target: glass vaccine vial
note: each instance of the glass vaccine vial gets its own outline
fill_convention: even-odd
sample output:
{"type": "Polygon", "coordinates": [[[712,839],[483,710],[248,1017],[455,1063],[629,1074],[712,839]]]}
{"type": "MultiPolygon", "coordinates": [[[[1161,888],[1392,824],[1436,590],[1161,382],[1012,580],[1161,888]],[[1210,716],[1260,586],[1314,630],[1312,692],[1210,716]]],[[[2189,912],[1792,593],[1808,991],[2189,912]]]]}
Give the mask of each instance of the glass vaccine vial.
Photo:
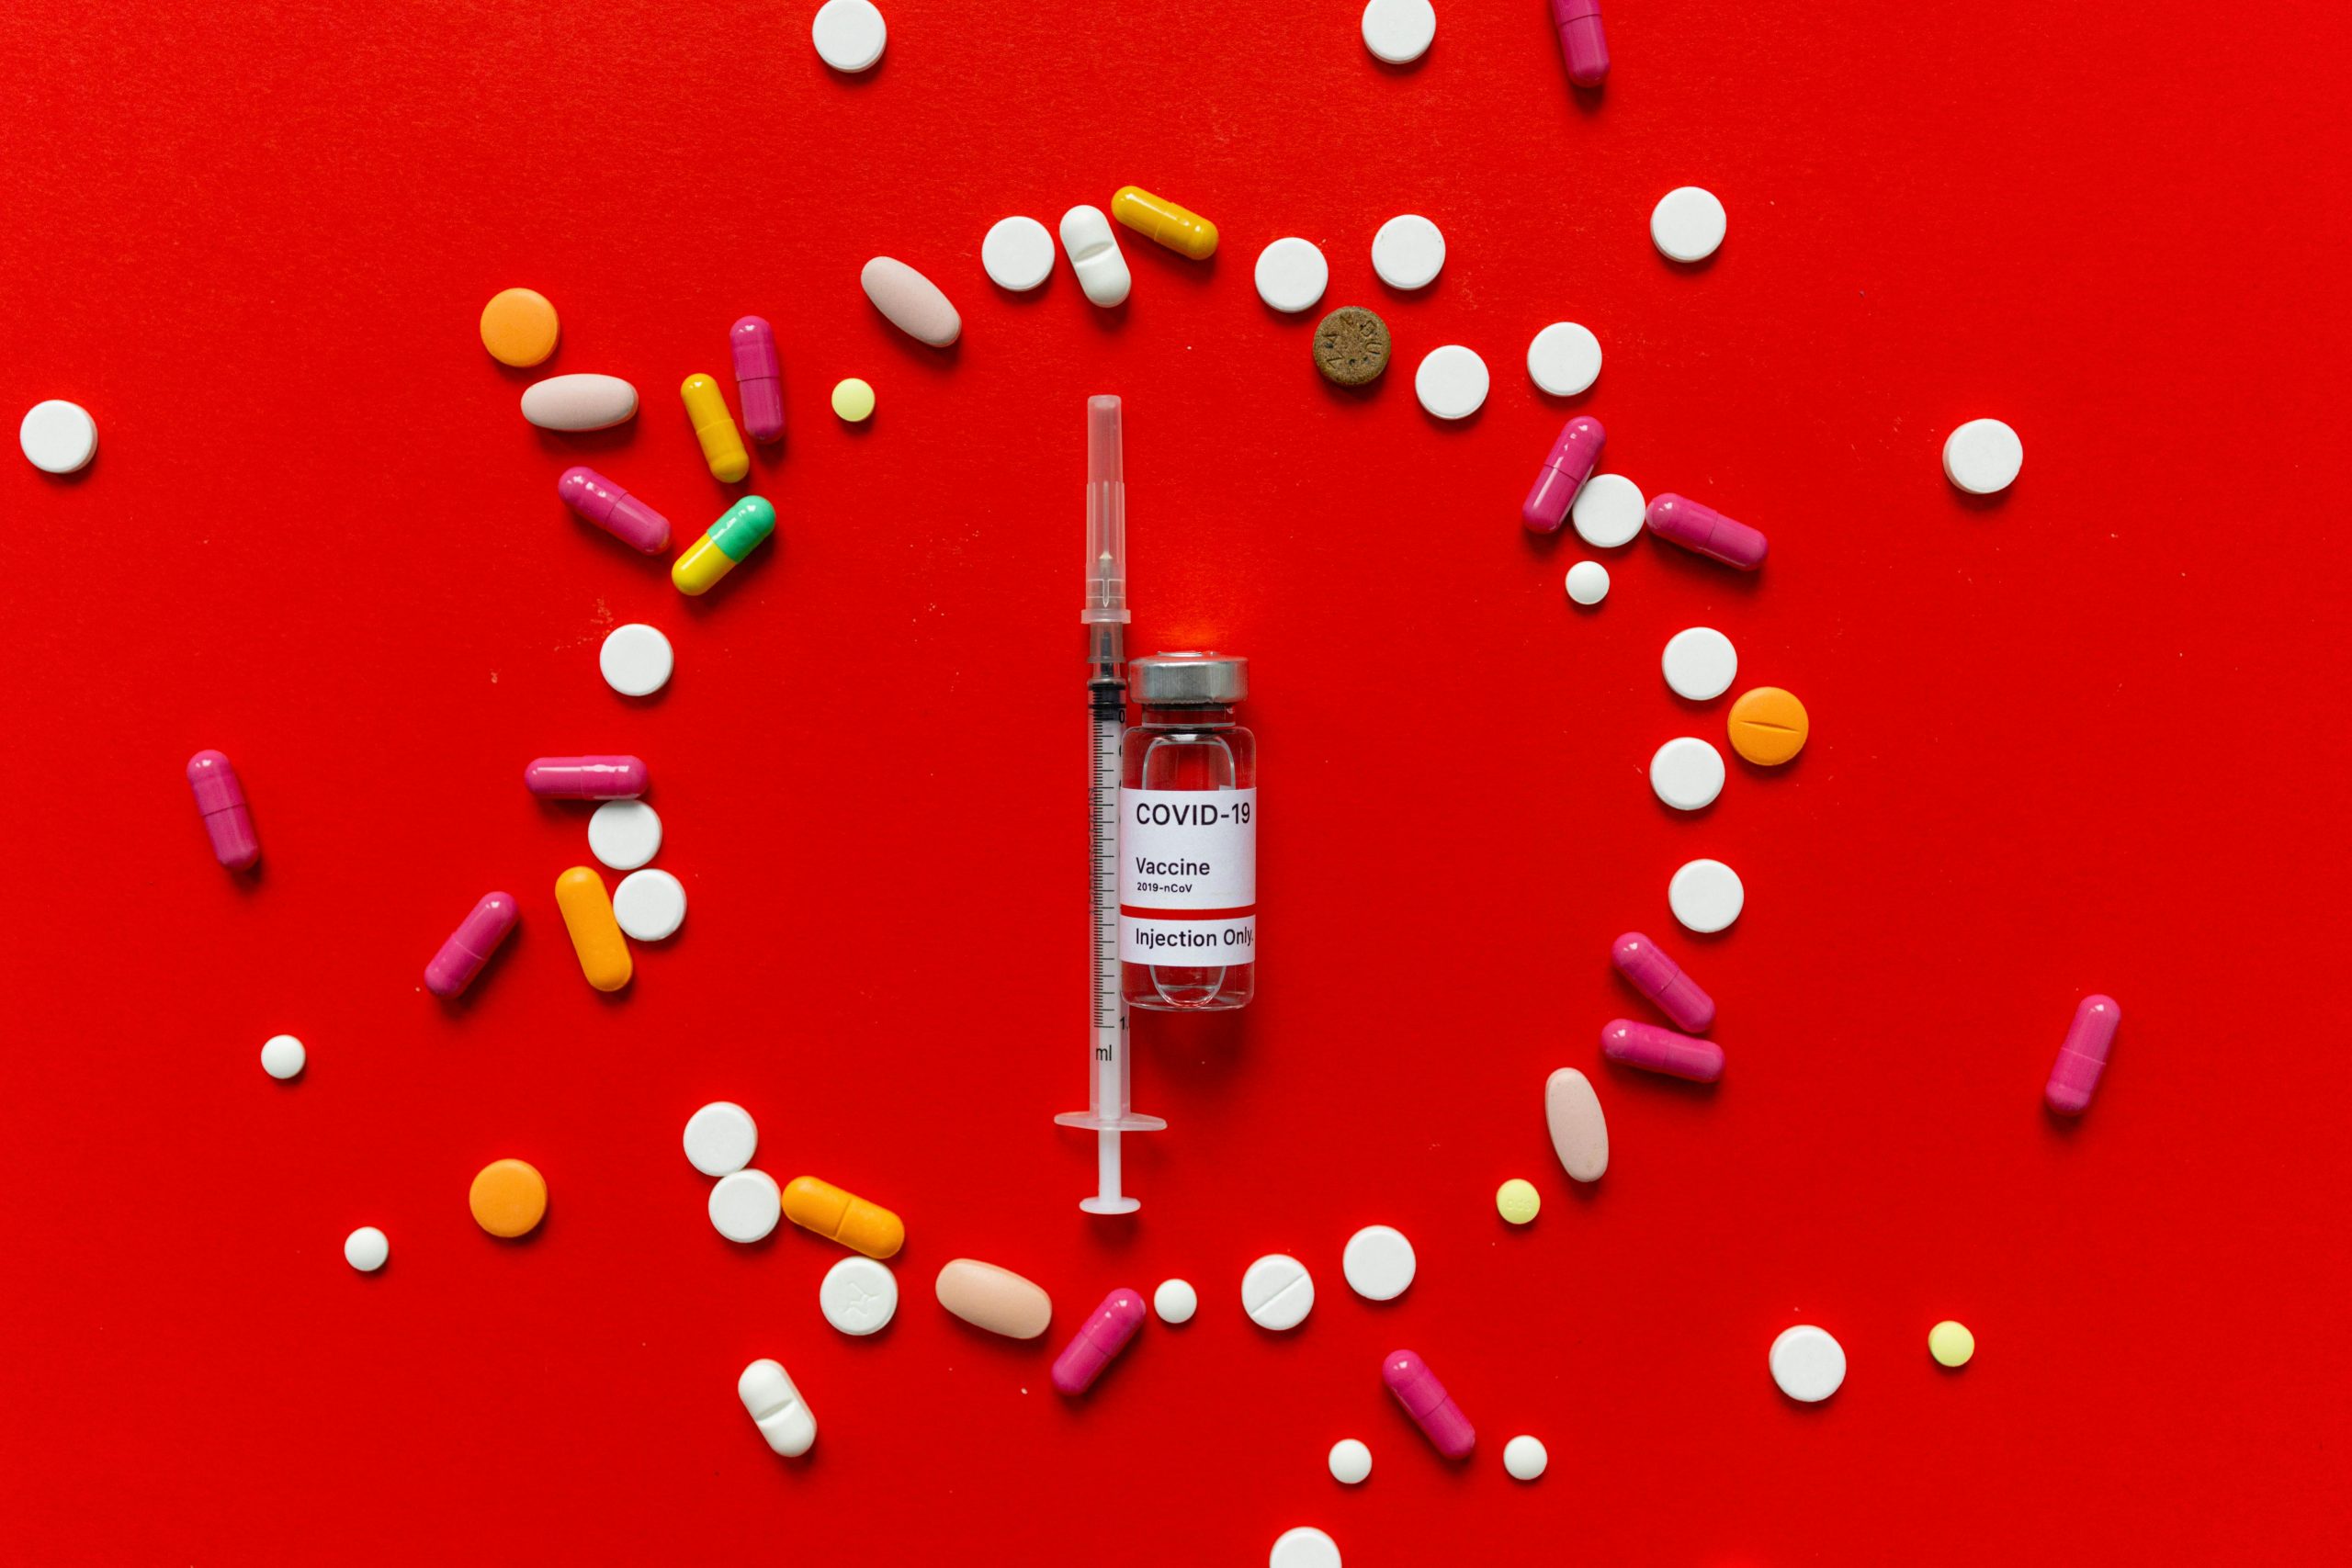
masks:
{"type": "Polygon", "coordinates": [[[1132,1008],[1178,1011],[1223,1010],[1244,1007],[1254,994],[1256,774],[1254,736],[1236,722],[1233,709],[1247,693],[1247,659],[1213,652],[1174,652],[1137,658],[1128,667],[1141,720],[1122,738],[1119,812],[1120,945],[1123,993],[1132,1008]]]}

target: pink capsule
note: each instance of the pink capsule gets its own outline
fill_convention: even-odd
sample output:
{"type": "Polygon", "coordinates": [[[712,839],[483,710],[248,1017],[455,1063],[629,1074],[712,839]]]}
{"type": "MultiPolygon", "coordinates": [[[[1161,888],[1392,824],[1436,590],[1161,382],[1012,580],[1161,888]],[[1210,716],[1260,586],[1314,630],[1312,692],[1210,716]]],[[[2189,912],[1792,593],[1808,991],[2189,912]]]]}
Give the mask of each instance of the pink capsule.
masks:
{"type": "Polygon", "coordinates": [[[187,764],[187,774],[218,862],[231,870],[243,871],[256,864],[260,854],[258,840],[239,780],[228,757],[216,750],[197,752],[187,764]]]}
{"type": "Polygon", "coordinates": [[[424,970],[424,987],[438,998],[454,998],[465,990],[518,921],[518,908],[513,895],[494,891],[483,897],[442,945],[424,970]]]}
{"type": "Polygon", "coordinates": [[[1577,86],[1589,88],[1600,85],[1609,73],[1610,58],[1602,25],[1599,0],[1551,0],[1551,12],[1570,80],[1577,86]]]}
{"type": "Polygon", "coordinates": [[[2093,994],[2080,1003],[2045,1084],[2045,1100],[2051,1110],[2065,1115],[2078,1115],[2086,1110],[2101,1077],[2120,1018],[2120,1005],[2109,996],[2093,994]]]}
{"type": "Polygon", "coordinates": [[[1675,494],[1666,492],[1649,501],[1645,521],[1652,531],[1697,553],[1745,570],[1754,570],[1763,563],[1769,545],[1763,533],[1728,518],[1708,507],[1675,494]]]}
{"type": "Polygon", "coordinates": [[[1611,949],[1611,961],[1629,981],[1686,1033],[1700,1033],[1707,1030],[1715,1017],[1715,1003],[1652,940],[1638,932],[1627,932],[1617,939],[1611,949]]]}
{"type": "Polygon", "coordinates": [[[645,554],[660,554],[667,548],[671,527],[666,518],[594,469],[581,465],[567,468],[558,479],[559,495],[575,513],[645,554]]]}
{"type": "Polygon", "coordinates": [[[736,321],[730,332],[734,369],[744,430],[756,441],[768,442],[781,438],[786,423],[780,381],[780,363],[771,324],[762,317],[748,315],[736,321]]]}
{"type": "Polygon", "coordinates": [[[629,755],[594,755],[590,756],[537,758],[526,766],[526,789],[543,798],[605,800],[641,796],[648,785],[648,767],[642,760],[629,755]]]}
{"type": "Polygon", "coordinates": [[[1724,1066],[1724,1055],[1719,1046],[1709,1041],[1689,1037],[1660,1027],[1621,1019],[1611,1021],[1600,1032],[1603,1055],[1619,1063],[1694,1081],[1711,1083],[1720,1078],[1724,1066]]]}
{"type": "Polygon", "coordinates": [[[1573,502],[1597,464],[1605,438],[1605,430],[1599,421],[1581,415],[1567,422],[1554,445],[1522,506],[1524,526],[1541,533],[1555,533],[1568,517],[1573,502]]]}
{"type": "Polygon", "coordinates": [[[1069,1395],[1085,1392],[1132,1339],[1144,1320],[1147,1308],[1138,1292],[1124,1287],[1112,1291],[1086,1319],[1051,1366],[1051,1380],[1058,1391],[1069,1395]]]}
{"type": "Polygon", "coordinates": [[[1387,1387],[1441,1453],[1449,1458],[1459,1459],[1473,1451],[1476,1430],[1416,1351],[1401,1348],[1385,1357],[1381,1372],[1387,1387]]]}

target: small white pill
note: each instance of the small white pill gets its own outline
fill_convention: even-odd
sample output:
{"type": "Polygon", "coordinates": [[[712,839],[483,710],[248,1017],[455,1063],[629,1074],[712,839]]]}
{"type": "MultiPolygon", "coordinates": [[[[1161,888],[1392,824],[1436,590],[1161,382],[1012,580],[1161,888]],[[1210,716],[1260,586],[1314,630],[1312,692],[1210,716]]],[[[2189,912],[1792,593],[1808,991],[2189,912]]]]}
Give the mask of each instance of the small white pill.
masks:
{"type": "Polygon", "coordinates": [[[1437,20],[1430,0],[1369,0],[1362,15],[1362,33],[1366,48],[1378,59],[1390,64],[1405,64],[1419,60],[1432,44],[1437,20]]]}
{"type": "Polygon", "coordinates": [[[1388,1225],[1371,1225],[1356,1232],[1343,1248],[1343,1274],[1350,1287],[1359,1295],[1372,1301],[1392,1301],[1410,1285],[1417,1272],[1417,1258],[1408,1237],[1388,1225]]]}
{"type": "Polygon", "coordinates": [[[1320,250],[1309,241],[1296,237],[1282,237],[1267,245],[1255,262],[1254,283],[1264,303],[1275,310],[1292,314],[1310,309],[1322,298],[1329,282],[1329,264],[1320,250]]]}
{"type": "Polygon", "coordinates": [[[1482,406],[1489,389],[1489,374],[1484,361],[1474,350],[1461,344],[1446,344],[1432,350],[1419,362],[1415,379],[1416,394],[1425,410],[1440,419],[1457,420],[1468,417],[1482,406]]]}
{"type": "Polygon", "coordinates": [[[630,872],[649,863],[661,849],[662,831],[660,818],[650,806],[639,799],[610,800],[599,806],[590,818],[587,838],[593,853],[605,867],[630,872]]]}
{"type": "Polygon", "coordinates": [[[1087,204],[1069,209],[1060,220],[1061,243],[1083,291],[1093,304],[1107,309],[1119,305],[1127,299],[1131,289],[1131,275],[1110,220],[1101,209],[1087,204]]]}
{"type": "Polygon", "coordinates": [[[882,56],[887,41],[887,25],[881,12],[868,0],[828,0],[817,12],[812,26],[812,41],[817,51],[827,66],[848,74],[870,69],[882,56]]]}
{"type": "Polygon", "coordinates": [[[1503,1462],[1507,1472],[1512,1478],[1524,1482],[1536,1480],[1544,1474],[1548,1465],[1548,1452],[1542,1441],[1531,1435],[1519,1435],[1507,1441],[1503,1453],[1503,1462]]]}
{"type": "Polygon", "coordinates": [[[307,1058],[306,1048],[299,1038],[285,1033],[268,1038],[261,1049],[260,1061],[265,1071],[273,1078],[282,1080],[293,1078],[304,1070],[307,1058]]]}
{"type": "Polygon", "coordinates": [[[1307,1316],[1314,1301],[1314,1285],[1309,1272],[1298,1259],[1286,1255],[1268,1255],[1256,1259],[1246,1271],[1241,1285],[1242,1303],[1249,1316],[1261,1326],[1278,1331],[1293,1329],[1307,1316]]]}
{"type": "Polygon", "coordinates": [[[1334,1479],[1348,1486],[1361,1484],[1369,1477],[1373,1464],[1372,1454],[1367,1445],[1358,1439],[1345,1438],[1333,1445],[1329,1455],[1329,1468],[1334,1479]]]}
{"type": "Polygon", "coordinates": [[[48,400],[32,406],[20,423],[20,446],[27,459],[44,472],[62,475],[76,472],[87,465],[95,454],[96,433],[94,418],[80,405],[62,400],[48,400]]]}
{"type": "Polygon", "coordinates": [[[1041,286],[1051,274],[1056,253],[1054,238],[1040,221],[1023,215],[1003,218],[990,228],[984,239],[980,254],[985,272],[994,283],[1009,290],[1022,293],[1041,286]]]}
{"type": "Polygon", "coordinates": [[[828,1324],[847,1336],[861,1337],[877,1332],[893,1319],[899,1294],[891,1270],[881,1262],[863,1256],[840,1259],[828,1270],[820,1286],[820,1307],[828,1324]]]}
{"type": "Polygon", "coordinates": [[[1706,702],[1722,694],[1733,682],[1737,673],[1737,655],[1730,638],[1712,627],[1690,627],[1678,633],[1667,644],[1662,656],[1662,671],[1668,687],[1685,699],[1706,702]]]}
{"type": "Polygon", "coordinates": [[[696,1170],[712,1177],[724,1177],[745,1168],[757,1150],[757,1134],[754,1121],[745,1109],[730,1101],[708,1103],[695,1111],[685,1125],[683,1142],[686,1156],[696,1170]]]}
{"type": "Polygon", "coordinates": [[[738,1395],[774,1451],[785,1457],[796,1457],[808,1451],[817,1434],[816,1420],[783,1367],[773,1359],[763,1359],[749,1365],[739,1378],[738,1395]]]}
{"type": "Polygon", "coordinates": [[[373,1226],[362,1226],[349,1233],[344,1246],[344,1254],[349,1266],[361,1272],[372,1272],[381,1268],[389,1258],[389,1240],[382,1231],[373,1226]]]}
{"type": "Polygon", "coordinates": [[[1190,1321],[1197,1311],[1198,1300],[1194,1287],[1182,1279],[1170,1279],[1160,1283],[1155,1291],[1153,1298],[1154,1311],[1162,1322],[1171,1325],[1181,1325],[1190,1321]]]}
{"type": "Polygon", "coordinates": [[[1679,922],[1695,933],[1713,933],[1728,928],[1739,916],[1744,907],[1744,886],[1736,873],[1725,863],[1710,858],[1691,861],[1679,868],[1670,880],[1668,891],[1669,908],[1679,922]]]}
{"type": "Polygon", "coordinates": [[[781,1218],[780,1190],[775,1179],[760,1170],[745,1168],[725,1175],[713,1187],[708,1201],[708,1214],[715,1228],[729,1240],[747,1244],[762,1240],[774,1231],[781,1218]]]}
{"type": "Polygon", "coordinates": [[[1726,233],[1727,219],[1724,208],[1715,196],[1700,186],[1681,186],[1668,192],[1655,207],[1650,224],[1654,243],[1662,254],[1678,262],[1691,263],[1705,259],[1720,246],[1726,233]]]}
{"type": "Polygon", "coordinates": [[[1588,606],[1599,604],[1607,596],[1611,584],[1610,573],[1600,562],[1588,559],[1576,562],[1566,572],[1565,581],[1566,595],[1576,604],[1588,606]]]}
{"type": "Polygon", "coordinates": [[[1545,326],[1532,339],[1526,357],[1530,376],[1544,392],[1555,396],[1573,396],[1587,390],[1597,378],[1602,365],[1602,352],[1597,337],[1587,328],[1576,322],[1561,321],[1545,326]]]}
{"type": "Polygon", "coordinates": [[[1660,800],[1678,810],[1699,810],[1717,799],[1725,780],[1725,765],[1720,753],[1710,742],[1695,737],[1683,737],[1669,740],[1654,753],[1649,768],[1650,784],[1660,800]]]}
{"type": "Polygon", "coordinates": [[[2015,430],[2001,421],[1988,418],[1970,421],[1951,432],[1943,447],[1943,467],[1950,481],[1962,491],[1976,494],[1993,494],[2006,489],[2017,479],[2022,465],[2022,444],[2015,430]]]}
{"type": "Polygon", "coordinates": [[[649,624],[634,623],[618,626],[603,640],[598,661],[604,679],[616,692],[628,696],[646,696],[662,688],[673,674],[674,660],[673,649],[665,635],[649,624]]]}
{"type": "Polygon", "coordinates": [[[1336,1543],[1329,1534],[1312,1527],[1297,1527],[1286,1531],[1275,1540],[1270,1553],[1268,1568],[1342,1568],[1342,1560],[1336,1543]]]}
{"type": "Polygon", "coordinates": [[[1381,279],[1394,289],[1411,290],[1424,288],[1437,277],[1447,254],[1443,235],[1434,221],[1417,214],[1405,214],[1387,220],[1375,233],[1371,253],[1374,268],[1381,279]]]}
{"type": "Polygon", "coordinates": [[[1769,1351],[1769,1364],[1773,1379],[1783,1393],[1799,1402],[1815,1403],[1830,1397],[1842,1383],[1847,1369],[1846,1356],[1839,1343],[1825,1330],[1810,1324],[1791,1326],[1777,1337],[1769,1351]]]}
{"type": "Polygon", "coordinates": [[[633,872],[617,885],[612,897],[616,922],[629,938],[641,942],[661,942],[674,934],[682,923],[687,906],[682,884],[672,874],[655,868],[633,872]]]}

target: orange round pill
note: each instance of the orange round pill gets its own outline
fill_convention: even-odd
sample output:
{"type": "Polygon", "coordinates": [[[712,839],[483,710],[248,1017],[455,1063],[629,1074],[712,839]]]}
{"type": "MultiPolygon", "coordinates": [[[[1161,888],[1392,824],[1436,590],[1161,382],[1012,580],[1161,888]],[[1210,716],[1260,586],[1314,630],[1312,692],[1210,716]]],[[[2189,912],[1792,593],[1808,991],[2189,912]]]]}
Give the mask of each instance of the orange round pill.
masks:
{"type": "Polygon", "coordinates": [[[521,1159],[501,1158],[485,1167],[474,1179],[468,1197],[472,1215],[482,1229],[494,1236],[515,1237],[527,1234],[540,1223],[547,1208],[548,1188],[544,1179],[535,1168],[521,1159]]]}
{"type": "Polygon", "coordinates": [[[534,290],[514,287],[496,294],[482,310],[480,327],[482,343],[493,358],[510,367],[527,367],[541,364],[555,352],[560,332],[558,315],[550,301],[534,290]]]}
{"type": "Polygon", "coordinates": [[[1804,705],[1791,692],[1776,687],[1758,687],[1740,694],[1728,712],[1727,726],[1730,743],[1741,757],[1758,765],[1776,766],[1791,761],[1804,748],[1810,724],[1804,705]]]}

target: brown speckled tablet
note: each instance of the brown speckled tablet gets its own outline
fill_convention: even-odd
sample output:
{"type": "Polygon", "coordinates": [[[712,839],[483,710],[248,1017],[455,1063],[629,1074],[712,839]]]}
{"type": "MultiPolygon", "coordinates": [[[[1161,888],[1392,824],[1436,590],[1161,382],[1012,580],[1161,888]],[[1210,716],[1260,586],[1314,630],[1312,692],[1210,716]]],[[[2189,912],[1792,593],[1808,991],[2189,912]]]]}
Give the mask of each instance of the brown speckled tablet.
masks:
{"type": "Polygon", "coordinates": [[[1344,386],[1361,386],[1378,378],[1385,369],[1391,349],[1389,333],[1380,317],[1362,307],[1342,307],[1327,315],[1317,325],[1313,338],[1313,354],[1318,370],[1330,381],[1344,386]]]}

